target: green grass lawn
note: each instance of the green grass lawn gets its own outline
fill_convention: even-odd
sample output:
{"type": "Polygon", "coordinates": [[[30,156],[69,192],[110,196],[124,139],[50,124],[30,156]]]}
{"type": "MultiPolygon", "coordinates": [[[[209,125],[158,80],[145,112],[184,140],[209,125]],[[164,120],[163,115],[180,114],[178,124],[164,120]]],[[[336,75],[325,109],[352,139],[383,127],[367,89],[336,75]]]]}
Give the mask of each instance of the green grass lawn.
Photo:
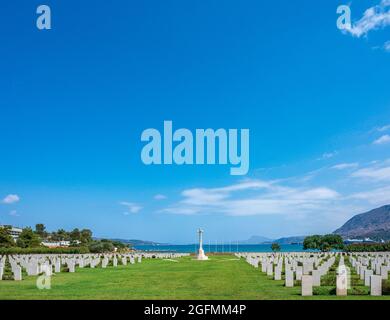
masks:
{"type": "MultiPolygon", "coordinates": [[[[233,256],[227,255],[225,256],[211,256],[209,261],[197,261],[190,257],[180,258],[178,262],[150,259],[144,259],[141,264],[113,267],[105,269],[77,268],[76,273],[62,273],[56,274],[52,277],[50,290],[39,290],[36,286],[36,277],[24,277],[22,282],[10,281],[0,281],[0,299],[198,299],[202,300],[225,299],[360,299],[371,299],[371,296],[350,296],[344,298],[328,295],[322,295],[305,298],[300,297],[300,287],[284,288],[284,281],[276,281],[272,280],[246,263],[243,259],[238,260],[233,256]]],[[[390,299],[390,296],[385,296],[380,299],[390,299]]]]}

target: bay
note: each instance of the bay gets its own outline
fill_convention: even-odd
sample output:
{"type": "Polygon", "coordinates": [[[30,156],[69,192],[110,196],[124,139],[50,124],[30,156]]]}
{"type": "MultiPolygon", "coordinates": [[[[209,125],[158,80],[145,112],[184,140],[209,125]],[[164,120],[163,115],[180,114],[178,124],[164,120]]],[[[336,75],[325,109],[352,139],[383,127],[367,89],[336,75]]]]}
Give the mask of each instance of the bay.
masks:
{"type": "MultiPolygon", "coordinates": [[[[254,245],[246,244],[233,244],[209,244],[203,245],[203,248],[206,253],[224,253],[247,252],[272,252],[271,244],[252,244],[254,245]]],[[[185,253],[196,253],[198,248],[198,244],[190,244],[186,245],[137,245],[133,248],[140,251],[151,252],[162,252],[185,253]]],[[[304,251],[302,244],[288,244],[284,245],[281,245],[281,252],[299,252],[304,251]]]]}

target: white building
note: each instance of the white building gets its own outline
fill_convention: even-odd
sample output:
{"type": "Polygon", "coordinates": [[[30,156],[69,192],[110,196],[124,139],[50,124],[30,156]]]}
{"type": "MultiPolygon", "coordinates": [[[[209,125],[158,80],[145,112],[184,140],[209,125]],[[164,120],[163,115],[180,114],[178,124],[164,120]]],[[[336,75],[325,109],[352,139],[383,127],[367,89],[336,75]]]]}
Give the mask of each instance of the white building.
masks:
{"type": "Polygon", "coordinates": [[[9,225],[0,225],[0,227],[4,228],[5,227],[10,228],[9,233],[15,242],[16,242],[23,230],[24,229],[16,227],[9,225]]]}
{"type": "MultiPolygon", "coordinates": [[[[46,247],[52,248],[61,247],[69,247],[71,243],[71,241],[42,241],[41,244],[46,247]]],[[[76,244],[80,244],[81,242],[77,240],[75,242],[76,244]]]]}

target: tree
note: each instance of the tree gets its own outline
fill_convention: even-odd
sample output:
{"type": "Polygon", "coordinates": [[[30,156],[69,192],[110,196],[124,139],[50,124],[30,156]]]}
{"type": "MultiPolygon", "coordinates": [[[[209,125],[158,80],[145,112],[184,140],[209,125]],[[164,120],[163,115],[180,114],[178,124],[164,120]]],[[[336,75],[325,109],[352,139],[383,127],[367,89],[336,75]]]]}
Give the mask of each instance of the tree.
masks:
{"type": "Polygon", "coordinates": [[[71,240],[69,246],[72,247],[79,247],[79,243],[78,240],[71,240]]]}
{"type": "Polygon", "coordinates": [[[92,240],[92,231],[88,229],[85,229],[81,230],[81,235],[80,240],[83,244],[87,244],[91,242],[92,240]]]}
{"type": "Polygon", "coordinates": [[[280,244],[276,243],[272,243],[271,247],[272,251],[276,252],[281,250],[281,248],[280,244]]]}
{"type": "Polygon", "coordinates": [[[95,253],[112,252],[114,251],[114,246],[111,241],[106,240],[102,240],[100,241],[93,241],[89,243],[89,249],[91,253],[95,253]]]}
{"type": "Polygon", "coordinates": [[[129,248],[129,245],[122,242],[121,241],[111,240],[111,241],[114,246],[115,247],[119,249],[122,249],[129,248]]]}
{"type": "Polygon", "coordinates": [[[5,248],[11,247],[15,246],[15,243],[9,232],[11,228],[7,226],[3,226],[5,227],[0,227],[0,247],[5,248]]]}
{"type": "Polygon", "coordinates": [[[30,228],[24,228],[17,241],[17,246],[23,248],[28,248],[39,247],[41,243],[41,241],[37,234],[33,232],[34,231],[30,228]]]}
{"type": "Polygon", "coordinates": [[[315,235],[306,237],[304,240],[303,246],[304,250],[312,249],[315,250],[319,250],[323,252],[329,251],[333,249],[343,249],[344,246],[342,237],[339,235],[332,234],[328,234],[323,236],[319,235],[315,235]]]}
{"type": "Polygon", "coordinates": [[[70,240],[70,238],[69,233],[64,230],[65,229],[60,229],[56,232],[56,237],[57,239],[55,240],[60,241],[70,240]]]}
{"type": "Polygon", "coordinates": [[[35,233],[37,234],[42,238],[46,238],[48,234],[46,231],[46,228],[44,224],[36,224],[35,229],[35,233]]]}
{"type": "Polygon", "coordinates": [[[344,246],[342,237],[340,235],[332,234],[327,234],[322,237],[321,242],[320,250],[323,251],[329,251],[333,249],[339,250],[343,249],[344,246]]]}
{"type": "Polygon", "coordinates": [[[305,237],[303,244],[303,249],[306,250],[310,249],[315,250],[320,250],[321,240],[322,236],[320,235],[313,235],[311,236],[305,237]]]}
{"type": "Polygon", "coordinates": [[[77,228],[76,228],[72,230],[69,235],[70,235],[70,239],[73,241],[80,241],[81,239],[81,233],[79,229],[77,228]]]}

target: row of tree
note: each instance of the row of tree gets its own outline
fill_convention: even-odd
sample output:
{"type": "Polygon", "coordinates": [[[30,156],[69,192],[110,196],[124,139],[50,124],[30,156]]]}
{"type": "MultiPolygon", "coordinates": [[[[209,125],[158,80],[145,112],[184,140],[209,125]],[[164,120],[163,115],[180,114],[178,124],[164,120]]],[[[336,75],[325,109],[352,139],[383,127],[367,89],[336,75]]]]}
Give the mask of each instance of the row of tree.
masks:
{"type": "Polygon", "coordinates": [[[24,228],[18,238],[16,242],[15,242],[10,233],[11,227],[5,226],[0,228],[0,248],[9,248],[13,247],[26,248],[30,248],[39,247],[41,244],[41,240],[39,236],[30,228],[24,228]]]}
{"type": "Polygon", "coordinates": [[[389,252],[390,250],[390,242],[386,242],[388,243],[363,243],[349,244],[345,246],[345,251],[348,252],[389,252]]]}
{"type": "Polygon", "coordinates": [[[88,229],[84,229],[80,230],[76,228],[68,232],[63,229],[53,232],[47,232],[44,224],[37,224],[34,230],[29,227],[23,229],[16,242],[14,240],[11,235],[11,227],[6,226],[0,227],[0,248],[12,248],[33,249],[42,247],[42,241],[56,242],[61,241],[69,241],[70,243],[69,247],[79,248],[83,248],[93,253],[108,252],[112,252],[116,248],[120,250],[127,249],[129,246],[121,242],[106,239],[94,240],[92,236],[92,231],[88,229]]]}
{"type": "MultiPolygon", "coordinates": [[[[340,235],[330,234],[326,235],[315,235],[309,236],[304,239],[303,246],[303,250],[318,250],[324,252],[334,250],[344,250],[344,245],[342,237],[340,235]]],[[[281,250],[280,244],[276,243],[272,243],[271,247],[272,251],[277,252],[281,250]]]]}
{"type": "Polygon", "coordinates": [[[52,232],[47,232],[44,224],[36,224],[35,229],[35,233],[42,239],[49,241],[67,241],[74,242],[80,244],[86,244],[92,241],[92,231],[88,229],[84,229],[80,230],[76,228],[69,232],[62,229],[52,232]]]}
{"type": "Polygon", "coordinates": [[[326,235],[315,235],[309,236],[304,239],[303,245],[303,249],[306,250],[318,250],[324,252],[330,251],[333,250],[343,250],[344,248],[344,243],[342,238],[340,235],[332,234],[328,234],[326,235]]]}

